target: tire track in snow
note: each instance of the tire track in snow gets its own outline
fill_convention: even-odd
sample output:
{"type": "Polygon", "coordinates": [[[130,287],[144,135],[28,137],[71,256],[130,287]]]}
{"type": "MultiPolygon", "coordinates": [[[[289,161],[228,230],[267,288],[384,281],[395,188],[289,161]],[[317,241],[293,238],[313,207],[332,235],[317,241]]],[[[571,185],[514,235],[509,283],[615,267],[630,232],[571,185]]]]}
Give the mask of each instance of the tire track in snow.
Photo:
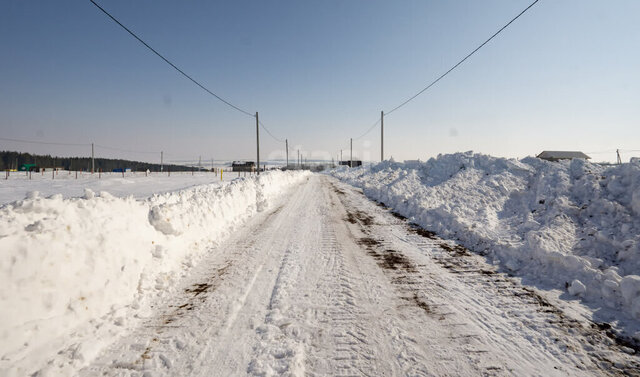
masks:
{"type": "MultiPolygon", "coordinates": [[[[200,367],[197,375],[204,376],[215,374],[225,375],[252,374],[252,363],[256,349],[264,343],[262,331],[265,327],[265,319],[272,302],[273,293],[279,285],[280,273],[274,274],[273,271],[281,271],[283,263],[290,257],[292,240],[279,236],[283,232],[291,232],[296,224],[290,220],[299,214],[312,190],[307,183],[299,187],[288,199],[281,212],[272,218],[262,221],[259,226],[259,231],[252,231],[249,236],[253,241],[254,252],[260,261],[259,270],[251,278],[249,284],[244,283],[243,294],[235,300],[235,308],[229,315],[224,331],[207,347],[201,353],[198,359],[200,367]]],[[[285,359],[286,353],[272,350],[277,359],[285,359]]]]}
{"type": "MultiPolygon", "coordinates": [[[[387,309],[388,314],[384,320],[384,325],[389,331],[390,353],[398,364],[398,369],[393,375],[437,376],[458,375],[476,375],[483,374],[476,366],[477,362],[466,360],[475,352],[460,352],[475,335],[460,327],[456,327],[453,335],[436,336],[422,337],[416,330],[420,328],[434,328],[433,320],[424,322],[424,315],[442,317],[449,314],[446,310],[437,311],[446,305],[432,303],[424,297],[422,290],[416,287],[423,276],[418,274],[418,266],[402,254],[393,249],[394,245],[388,240],[372,234],[371,227],[376,226],[377,220],[363,211],[363,206],[354,207],[348,198],[352,195],[334,186],[334,190],[338,195],[340,201],[346,210],[345,221],[353,225],[350,229],[355,240],[368,255],[374,259],[376,263],[389,278],[390,286],[386,288],[396,292],[391,294],[395,306],[387,309]]],[[[447,331],[446,327],[438,323],[435,327],[447,331]]]]}
{"type": "Polygon", "coordinates": [[[325,325],[324,328],[330,328],[329,341],[323,348],[329,352],[321,357],[325,357],[329,364],[325,367],[332,375],[343,376],[371,376],[376,375],[377,366],[373,361],[378,353],[368,336],[371,331],[365,306],[358,300],[365,295],[358,288],[363,285],[361,280],[345,264],[344,250],[340,248],[335,233],[332,229],[324,229],[328,241],[323,248],[323,252],[332,262],[331,268],[327,269],[322,284],[321,290],[327,292],[327,308],[317,318],[318,322],[325,325]]]}
{"type": "Polygon", "coordinates": [[[357,297],[363,294],[356,290],[362,283],[346,269],[340,243],[332,227],[333,219],[327,204],[327,194],[321,182],[315,182],[317,192],[308,204],[309,212],[300,223],[301,229],[312,230],[290,248],[283,259],[270,300],[269,311],[265,318],[265,325],[258,329],[263,341],[256,345],[256,357],[251,361],[249,372],[256,375],[272,374],[285,375],[326,375],[349,376],[376,375],[375,359],[378,354],[371,346],[367,336],[369,331],[366,327],[370,320],[363,316],[366,312],[358,306],[357,297]]]}
{"type": "Polygon", "coordinates": [[[343,300],[347,304],[331,303],[335,306],[346,309],[346,313],[341,310],[329,312],[327,323],[336,323],[336,317],[345,319],[337,330],[333,344],[324,347],[333,353],[337,362],[336,369],[332,369],[335,375],[370,376],[407,375],[429,375],[424,367],[427,362],[427,358],[411,335],[411,331],[397,314],[396,301],[388,299],[387,294],[389,286],[381,281],[380,271],[362,259],[362,247],[347,225],[361,222],[371,225],[372,219],[359,210],[350,211],[346,208],[339,197],[344,193],[325,182],[325,186],[330,195],[334,217],[331,223],[339,243],[335,249],[337,265],[327,276],[327,281],[333,285],[338,297],[342,296],[343,300]]]}

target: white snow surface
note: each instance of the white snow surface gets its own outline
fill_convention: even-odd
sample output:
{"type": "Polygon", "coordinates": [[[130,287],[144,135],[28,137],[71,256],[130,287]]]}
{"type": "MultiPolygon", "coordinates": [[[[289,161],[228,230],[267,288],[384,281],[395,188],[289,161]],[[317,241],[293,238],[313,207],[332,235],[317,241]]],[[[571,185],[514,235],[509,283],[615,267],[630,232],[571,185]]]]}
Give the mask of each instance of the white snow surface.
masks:
{"type": "Polygon", "coordinates": [[[331,171],[332,175],[363,190],[366,195],[388,206],[411,221],[444,237],[455,238],[471,249],[486,256],[509,272],[523,277],[539,286],[566,289],[570,295],[578,296],[593,308],[608,307],[617,320],[632,324],[626,328],[639,339],[638,322],[640,315],[640,163],[637,159],[617,166],[603,166],[580,160],[549,162],[532,157],[520,160],[500,158],[467,152],[437,156],[425,162],[412,161],[405,163],[386,161],[372,166],[349,169],[345,167],[331,171]]]}
{"type": "Polygon", "coordinates": [[[120,197],[132,196],[136,198],[145,198],[155,194],[159,194],[204,184],[220,183],[222,181],[230,181],[239,177],[249,177],[250,173],[228,171],[223,167],[222,174],[209,172],[155,172],[99,173],[92,174],[87,172],[63,171],[54,172],[50,171],[41,173],[11,172],[7,180],[4,175],[0,181],[0,205],[23,199],[28,192],[38,191],[41,196],[49,196],[59,194],[65,198],[82,196],[87,188],[95,192],[106,191],[115,196],[120,197]]]}
{"type": "MultiPolygon", "coordinates": [[[[200,185],[186,189],[137,199],[132,196],[117,197],[105,191],[96,193],[86,188],[82,197],[74,197],[76,188],[58,193],[46,198],[33,191],[24,199],[0,206],[0,339],[0,375],[25,375],[43,366],[52,353],[65,349],[73,361],[62,375],[68,374],[93,358],[100,349],[118,335],[118,327],[143,314],[138,311],[186,274],[212,245],[218,244],[251,216],[269,207],[271,201],[287,188],[302,180],[309,173],[299,172],[268,172],[257,177],[237,178],[229,182],[200,185]]],[[[164,186],[157,180],[144,187],[167,191],[181,183],[175,182],[164,186]]],[[[141,196],[144,190],[134,191],[141,196]]]]}

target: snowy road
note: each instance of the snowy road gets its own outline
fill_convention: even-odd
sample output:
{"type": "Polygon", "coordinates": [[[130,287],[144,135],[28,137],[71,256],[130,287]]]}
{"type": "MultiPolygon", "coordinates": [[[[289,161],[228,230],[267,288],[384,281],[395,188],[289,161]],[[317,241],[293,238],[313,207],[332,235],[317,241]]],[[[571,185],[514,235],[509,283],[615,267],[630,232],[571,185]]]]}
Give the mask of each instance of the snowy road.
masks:
{"type": "Polygon", "coordinates": [[[585,320],[571,318],[533,291],[518,284],[455,243],[439,239],[427,231],[410,227],[405,221],[367,199],[359,191],[328,177],[315,175],[292,191],[282,202],[249,221],[243,229],[216,248],[185,279],[179,294],[156,305],[154,314],[103,352],[79,375],[165,376],[302,375],[373,376],[533,376],[639,375],[638,357],[624,352],[632,352],[607,335],[605,330],[585,320]]]}

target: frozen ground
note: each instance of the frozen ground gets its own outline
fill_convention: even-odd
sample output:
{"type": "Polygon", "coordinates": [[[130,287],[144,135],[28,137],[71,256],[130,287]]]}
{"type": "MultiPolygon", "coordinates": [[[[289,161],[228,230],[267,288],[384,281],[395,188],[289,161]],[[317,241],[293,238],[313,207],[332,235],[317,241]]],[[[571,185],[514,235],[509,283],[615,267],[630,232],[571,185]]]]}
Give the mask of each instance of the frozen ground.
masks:
{"type": "MultiPolygon", "coordinates": [[[[120,197],[132,196],[136,198],[145,198],[153,195],[181,189],[197,185],[229,181],[239,176],[238,172],[223,172],[221,181],[220,173],[216,174],[209,172],[179,172],[165,173],[152,172],[147,175],[143,172],[125,173],[123,178],[122,173],[96,173],[78,172],[76,177],[76,172],[60,171],[53,175],[51,171],[41,173],[32,173],[30,180],[27,172],[11,172],[8,181],[3,171],[0,180],[0,205],[23,199],[28,192],[38,191],[42,197],[59,194],[65,198],[82,196],[87,188],[95,192],[105,191],[115,196],[120,197]]],[[[242,172],[240,176],[244,177],[250,174],[242,172]]]]}
{"type": "MultiPolygon", "coordinates": [[[[240,192],[250,191],[261,210],[250,211],[252,216],[220,243],[200,242],[194,248],[205,252],[180,276],[167,280],[161,274],[139,286],[132,300],[67,333],[62,342],[50,345],[45,355],[37,347],[21,354],[3,352],[0,366],[5,374],[24,375],[39,371],[39,375],[128,376],[334,375],[339,376],[540,376],[637,375],[640,367],[636,350],[619,339],[605,324],[592,322],[589,308],[559,299],[560,291],[542,292],[527,287],[453,241],[440,238],[367,199],[360,191],[325,175],[292,175],[287,185],[278,186],[265,176],[259,196],[250,182],[239,182],[234,197],[241,198],[240,192]]],[[[166,259],[180,243],[172,244],[167,240],[191,240],[215,219],[210,218],[192,234],[184,221],[161,225],[155,241],[164,245],[157,255],[166,259]]],[[[182,207],[199,196],[186,195],[184,200],[169,195],[161,203],[172,203],[160,216],[148,216],[157,232],[157,220],[186,218],[186,214],[206,205],[207,199],[192,207],[182,207]]],[[[145,243],[119,245],[130,253],[157,254],[145,243]]],[[[82,312],[84,303],[72,300],[73,310],[82,312]]],[[[204,207],[195,217],[217,212],[204,207]]],[[[43,298],[46,294],[36,290],[29,294],[43,298]]],[[[15,296],[13,292],[4,292],[2,297],[15,296]]],[[[80,281],[67,272],[70,281],[80,281]]],[[[125,262],[126,272],[132,261],[125,262]]]]}
{"type": "Polygon", "coordinates": [[[564,290],[563,298],[567,300],[578,299],[591,307],[595,320],[606,323],[627,337],[640,341],[640,161],[636,160],[617,166],[602,166],[578,160],[553,163],[530,157],[522,160],[498,158],[469,152],[439,156],[426,162],[399,163],[388,161],[369,168],[343,169],[332,172],[336,177],[363,189],[367,196],[391,207],[411,221],[444,237],[454,238],[500,267],[502,271],[524,278],[526,283],[542,288],[564,290]]]}

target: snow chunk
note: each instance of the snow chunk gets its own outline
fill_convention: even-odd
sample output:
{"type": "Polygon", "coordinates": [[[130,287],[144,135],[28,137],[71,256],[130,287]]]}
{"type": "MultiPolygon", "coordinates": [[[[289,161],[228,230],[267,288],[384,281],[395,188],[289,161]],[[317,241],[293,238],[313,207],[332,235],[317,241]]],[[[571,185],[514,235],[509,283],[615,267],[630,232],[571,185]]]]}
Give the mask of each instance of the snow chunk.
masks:
{"type": "Polygon", "coordinates": [[[640,187],[633,192],[632,197],[632,201],[631,206],[633,210],[633,211],[636,215],[640,215],[640,187]]]}
{"type": "Polygon", "coordinates": [[[37,191],[28,191],[25,198],[28,199],[35,199],[39,197],[39,192],[37,191]]]}
{"type": "Polygon", "coordinates": [[[91,189],[85,188],[84,191],[84,196],[82,196],[86,199],[93,199],[95,197],[95,193],[91,189]]]}
{"type": "Polygon", "coordinates": [[[584,294],[586,291],[586,286],[580,281],[576,279],[572,281],[568,288],[568,292],[572,295],[576,296],[580,296],[584,294]]]}
{"type": "MultiPolygon", "coordinates": [[[[620,282],[620,287],[622,295],[627,304],[631,306],[638,306],[635,304],[640,304],[640,276],[636,275],[628,275],[623,278],[620,282]]],[[[638,312],[633,314],[637,316],[638,312]]]]}
{"type": "Polygon", "coordinates": [[[167,212],[163,206],[156,205],[152,207],[149,211],[148,218],[150,224],[158,231],[166,235],[179,235],[182,233],[175,228],[171,222],[171,216],[167,212]]]}

